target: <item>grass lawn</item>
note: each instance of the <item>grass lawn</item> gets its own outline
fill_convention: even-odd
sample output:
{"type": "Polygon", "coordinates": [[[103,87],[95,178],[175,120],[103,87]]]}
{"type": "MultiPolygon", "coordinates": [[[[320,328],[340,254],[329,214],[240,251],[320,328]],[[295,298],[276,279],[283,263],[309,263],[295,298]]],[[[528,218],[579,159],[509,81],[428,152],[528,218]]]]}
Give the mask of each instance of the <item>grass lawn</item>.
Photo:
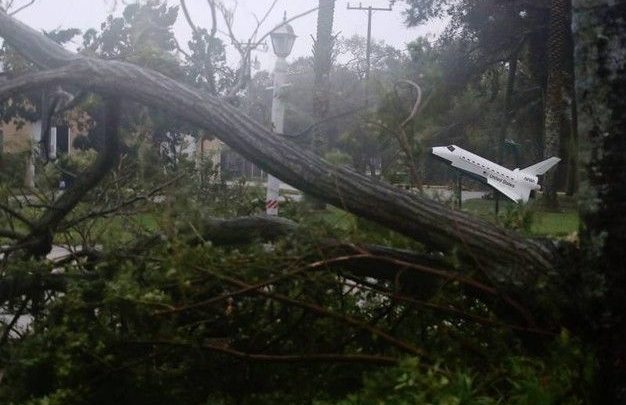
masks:
{"type": "MultiPolygon", "coordinates": [[[[579,217],[575,205],[575,201],[570,198],[563,196],[559,196],[560,212],[547,211],[536,201],[531,201],[527,207],[532,213],[532,219],[530,233],[534,235],[549,236],[566,236],[578,231],[579,223],[579,217]]],[[[491,221],[495,221],[495,204],[493,200],[476,199],[464,202],[463,209],[468,212],[482,217],[491,221]]],[[[517,209],[516,204],[508,200],[506,201],[500,200],[500,211],[501,215],[507,211],[517,209]]]]}
{"type": "MultiPolygon", "coordinates": [[[[539,236],[566,237],[577,231],[580,223],[575,201],[571,198],[564,196],[559,196],[560,212],[554,212],[545,210],[538,201],[532,200],[526,207],[531,211],[532,219],[529,234],[539,236]]],[[[347,230],[356,226],[354,216],[342,210],[329,206],[325,211],[314,213],[313,216],[340,229],[347,230]]],[[[496,220],[494,213],[494,200],[474,199],[463,202],[463,210],[492,222],[496,220]]],[[[520,209],[515,203],[509,200],[500,199],[500,215],[505,215],[505,212],[520,209]]]]}
{"type": "MultiPolygon", "coordinates": [[[[566,237],[578,231],[579,221],[575,200],[559,195],[559,203],[561,208],[559,212],[552,212],[544,210],[538,201],[532,200],[525,208],[531,212],[530,231],[524,233],[532,236],[566,237]]],[[[372,242],[386,244],[387,239],[391,240],[391,231],[385,231],[385,227],[379,227],[373,224],[369,226],[367,221],[359,221],[352,214],[329,205],[324,211],[312,211],[307,219],[321,222],[333,228],[341,233],[348,233],[372,242]]],[[[496,221],[494,213],[494,200],[474,199],[464,202],[463,210],[492,222],[496,221]]],[[[522,215],[515,212],[520,209],[518,205],[511,201],[500,199],[500,215],[505,216],[509,212],[514,212],[513,216],[522,215]]],[[[396,235],[391,244],[395,246],[402,245],[404,240],[400,235],[396,235]]],[[[407,244],[405,248],[411,248],[407,244]]]]}

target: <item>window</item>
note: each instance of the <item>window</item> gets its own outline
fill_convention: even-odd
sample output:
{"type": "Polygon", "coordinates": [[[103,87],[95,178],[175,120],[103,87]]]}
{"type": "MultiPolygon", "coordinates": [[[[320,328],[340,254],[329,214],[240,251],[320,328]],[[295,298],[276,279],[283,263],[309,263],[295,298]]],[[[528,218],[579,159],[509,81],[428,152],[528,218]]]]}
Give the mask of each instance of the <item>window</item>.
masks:
{"type": "Polygon", "coordinates": [[[455,148],[454,146],[450,145],[451,146],[447,146],[447,149],[452,152],[454,152],[455,148]]]}
{"type": "Polygon", "coordinates": [[[60,155],[65,155],[69,154],[71,150],[70,143],[71,142],[70,135],[70,128],[66,125],[58,125],[50,127],[49,142],[48,146],[49,148],[49,154],[50,159],[55,160],[60,155]]]}
{"type": "Polygon", "coordinates": [[[58,154],[70,154],[70,132],[68,126],[62,125],[64,126],[56,126],[56,149],[58,154]]]}

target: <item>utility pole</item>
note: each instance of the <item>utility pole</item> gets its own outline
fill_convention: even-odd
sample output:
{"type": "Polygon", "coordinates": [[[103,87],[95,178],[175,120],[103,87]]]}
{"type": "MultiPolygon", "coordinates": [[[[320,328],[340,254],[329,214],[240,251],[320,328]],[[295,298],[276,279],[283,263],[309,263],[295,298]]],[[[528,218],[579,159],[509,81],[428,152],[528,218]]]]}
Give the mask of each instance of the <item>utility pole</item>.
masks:
{"type": "MultiPolygon", "coordinates": [[[[372,20],[372,16],[374,11],[392,11],[391,0],[388,7],[384,8],[368,6],[364,8],[360,2],[358,6],[352,6],[349,2],[347,5],[347,10],[358,11],[367,11],[368,15],[368,19],[366,51],[366,72],[365,91],[365,95],[364,99],[365,109],[369,111],[370,85],[371,61],[371,38],[372,20]]],[[[362,130],[367,131],[366,125],[362,130]]]]}
{"type": "Polygon", "coordinates": [[[235,46],[245,50],[246,55],[244,60],[242,62],[244,69],[246,69],[246,75],[248,76],[248,80],[252,80],[252,52],[268,52],[268,46],[266,42],[258,43],[259,42],[241,41],[242,42],[233,40],[232,43],[235,46]]]}
{"type": "Polygon", "coordinates": [[[368,11],[368,24],[367,35],[366,58],[366,78],[368,82],[370,77],[371,63],[371,37],[372,17],[373,11],[392,11],[392,7],[382,8],[372,7],[371,5],[367,7],[363,7],[361,2],[357,8],[348,3],[347,8],[349,10],[364,11],[368,11]]]}

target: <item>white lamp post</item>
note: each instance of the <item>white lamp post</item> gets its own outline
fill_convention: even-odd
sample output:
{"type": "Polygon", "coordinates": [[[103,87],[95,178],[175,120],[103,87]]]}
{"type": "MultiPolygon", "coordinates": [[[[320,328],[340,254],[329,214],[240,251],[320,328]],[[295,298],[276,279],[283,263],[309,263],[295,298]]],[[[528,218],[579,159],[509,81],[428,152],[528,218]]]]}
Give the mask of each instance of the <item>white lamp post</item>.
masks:
{"type": "MultiPolygon", "coordinates": [[[[293,28],[287,23],[285,14],[284,23],[276,29],[270,34],[273,50],[277,57],[274,71],[273,90],[273,96],[271,117],[274,133],[282,134],[284,129],[284,116],[285,112],[284,89],[287,84],[287,66],[286,58],[291,53],[296,37],[293,28]]],[[[269,174],[267,178],[266,215],[278,215],[278,207],[280,180],[269,174]]]]}

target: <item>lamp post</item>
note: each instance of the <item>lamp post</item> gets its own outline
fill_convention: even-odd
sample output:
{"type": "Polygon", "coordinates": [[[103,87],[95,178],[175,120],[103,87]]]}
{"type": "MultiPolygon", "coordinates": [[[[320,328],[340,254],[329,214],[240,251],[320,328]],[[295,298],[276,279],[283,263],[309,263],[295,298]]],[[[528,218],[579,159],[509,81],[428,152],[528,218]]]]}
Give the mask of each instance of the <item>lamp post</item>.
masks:
{"type": "MultiPolygon", "coordinates": [[[[271,115],[272,126],[275,133],[282,134],[284,129],[284,116],[285,112],[284,89],[287,84],[287,64],[286,59],[291,52],[295,42],[296,36],[292,27],[286,23],[286,15],[285,13],[284,22],[270,34],[273,49],[277,58],[274,70],[273,91],[273,95],[271,115]]],[[[278,215],[278,205],[280,182],[281,181],[268,173],[267,180],[266,209],[266,215],[278,215]]]]}

